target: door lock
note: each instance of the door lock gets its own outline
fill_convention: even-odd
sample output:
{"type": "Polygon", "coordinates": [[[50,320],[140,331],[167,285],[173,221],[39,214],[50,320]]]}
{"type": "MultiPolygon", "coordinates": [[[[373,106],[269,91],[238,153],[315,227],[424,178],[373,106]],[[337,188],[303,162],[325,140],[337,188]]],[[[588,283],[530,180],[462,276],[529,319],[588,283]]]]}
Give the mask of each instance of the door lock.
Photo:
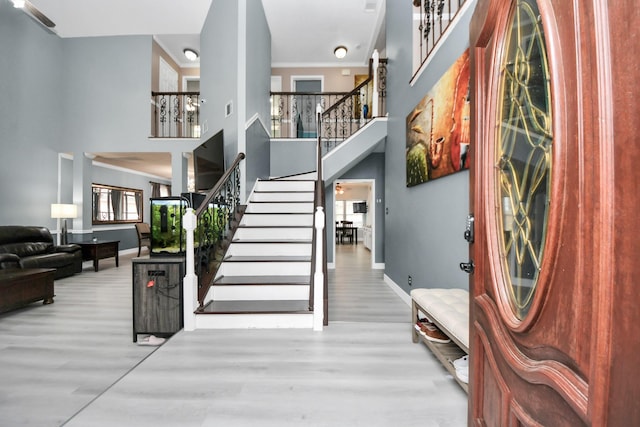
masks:
{"type": "Polygon", "coordinates": [[[470,213],[467,217],[465,230],[464,233],[464,239],[469,243],[473,243],[474,241],[474,215],[470,213]]]}
{"type": "Polygon", "coordinates": [[[461,270],[469,274],[473,273],[475,266],[472,259],[470,261],[465,263],[465,262],[460,263],[459,266],[461,270]]]}

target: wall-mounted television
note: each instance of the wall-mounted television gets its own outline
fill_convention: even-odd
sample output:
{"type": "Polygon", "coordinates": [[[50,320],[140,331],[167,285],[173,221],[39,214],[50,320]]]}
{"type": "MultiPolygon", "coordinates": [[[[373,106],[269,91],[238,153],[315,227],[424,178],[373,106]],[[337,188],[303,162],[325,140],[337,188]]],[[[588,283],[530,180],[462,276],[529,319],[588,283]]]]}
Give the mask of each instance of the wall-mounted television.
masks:
{"type": "Polygon", "coordinates": [[[195,190],[198,192],[206,192],[212,188],[223,175],[225,170],[224,159],[224,144],[223,129],[203,143],[193,151],[195,190]]]}
{"type": "Polygon", "coordinates": [[[367,203],[363,201],[364,202],[354,202],[353,205],[353,213],[367,213],[367,203]]]}

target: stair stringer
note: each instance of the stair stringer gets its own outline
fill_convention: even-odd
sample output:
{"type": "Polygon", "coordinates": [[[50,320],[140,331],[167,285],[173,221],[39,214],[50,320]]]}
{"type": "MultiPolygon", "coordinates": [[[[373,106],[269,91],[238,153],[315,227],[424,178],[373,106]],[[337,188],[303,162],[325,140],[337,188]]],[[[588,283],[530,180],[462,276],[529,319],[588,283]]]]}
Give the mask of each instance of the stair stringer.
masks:
{"type": "Polygon", "coordinates": [[[329,183],[338,178],[345,172],[356,165],[370,154],[378,149],[379,145],[384,143],[387,135],[387,117],[374,119],[361,129],[324,156],[322,160],[323,176],[324,183],[329,183]]]}

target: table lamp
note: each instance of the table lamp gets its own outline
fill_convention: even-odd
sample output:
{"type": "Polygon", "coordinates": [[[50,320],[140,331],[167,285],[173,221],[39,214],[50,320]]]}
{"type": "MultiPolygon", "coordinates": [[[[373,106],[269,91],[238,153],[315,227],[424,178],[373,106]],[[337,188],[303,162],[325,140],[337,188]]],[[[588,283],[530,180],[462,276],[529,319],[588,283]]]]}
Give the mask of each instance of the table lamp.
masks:
{"type": "Polygon", "coordinates": [[[51,204],[51,218],[61,219],[63,220],[61,234],[61,244],[65,245],[68,244],[67,225],[67,219],[77,218],[77,206],[74,204],[51,204]]]}

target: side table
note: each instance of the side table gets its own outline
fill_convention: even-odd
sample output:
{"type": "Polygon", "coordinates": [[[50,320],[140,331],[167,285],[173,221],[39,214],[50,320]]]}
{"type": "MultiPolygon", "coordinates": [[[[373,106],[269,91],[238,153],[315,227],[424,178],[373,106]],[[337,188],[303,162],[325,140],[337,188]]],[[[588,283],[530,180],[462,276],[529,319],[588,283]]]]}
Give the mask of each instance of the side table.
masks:
{"type": "Polygon", "coordinates": [[[75,242],[74,243],[82,247],[82,253],[83,261],[92,260],[95,272],[98,272],[99,268],[99,260],[112,257],[115,257],[116,268],[119,266],[119,258],[118,253],[119,241],[95,240],[97,241],[75,242]]]}

